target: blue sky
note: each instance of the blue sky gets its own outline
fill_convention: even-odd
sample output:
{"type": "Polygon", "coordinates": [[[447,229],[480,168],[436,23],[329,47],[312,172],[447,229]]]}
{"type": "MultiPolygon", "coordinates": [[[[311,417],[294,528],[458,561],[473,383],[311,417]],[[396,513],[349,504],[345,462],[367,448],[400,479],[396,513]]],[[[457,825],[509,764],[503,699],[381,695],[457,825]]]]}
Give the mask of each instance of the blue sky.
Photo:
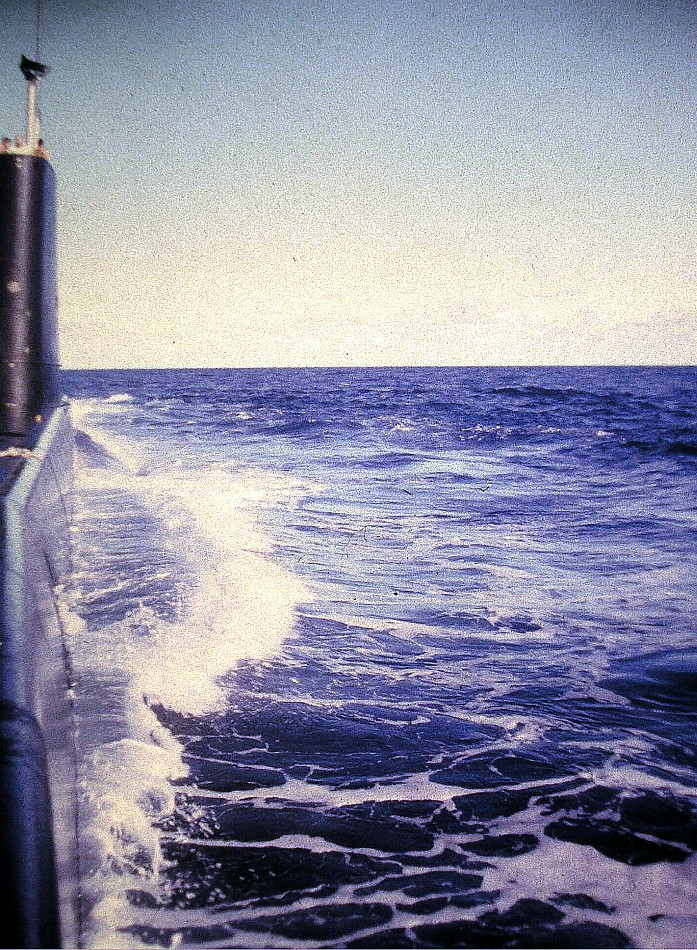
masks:
{"type": "MultiPolygon", "coordinates": [[[[65,366],[620,363],[694,363],[697,344],[695,285],[695,2],[606,0],[511,1],[346,0],[342,3],[199,0],[44,0],[43,56],[53,69],[41,88],[45,135],[60,182],[62,359],[65,366]]],[[[23,85],[16,61],[35,47],[33,3],[7,0],[0,35],[0,118],[7,134],[21,130],[23,85]]]]}

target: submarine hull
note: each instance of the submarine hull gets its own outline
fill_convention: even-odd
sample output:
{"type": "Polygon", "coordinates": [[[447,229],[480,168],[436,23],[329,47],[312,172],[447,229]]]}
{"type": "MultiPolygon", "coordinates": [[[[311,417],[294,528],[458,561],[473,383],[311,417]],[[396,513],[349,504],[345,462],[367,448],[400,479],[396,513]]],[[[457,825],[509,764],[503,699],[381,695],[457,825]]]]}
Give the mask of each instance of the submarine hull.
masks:
{"type": "Polygon", "coordinates": [[[0,457],[0,785],[5,800],[0,815],[0,865],[3,869],[5,908],[0,934],[1,947],[75,947],[79,945],[79,867],[77,847],[77,783],[71,671],[68,646],[56,600],[56,585],[67,579],[71,568],[69,530],[74,438],[66,405],[53,411],[29,457],[0,457]]]}
{"type": "Polygon", "coordinates": [[[79,871],[77,841],[77,786],[70,653],[57,602],[56,587],[69,577],[73,438],[67,405],[59,405],[58,376],[56,275],[56,188],[54,171],[47,159],[22,147],[0,154],[0,788],[4,797],[0,817],[0,866],[3,872],[4,909],[0,929],[0,947],[34,948],[79,947],[79,871]]]}

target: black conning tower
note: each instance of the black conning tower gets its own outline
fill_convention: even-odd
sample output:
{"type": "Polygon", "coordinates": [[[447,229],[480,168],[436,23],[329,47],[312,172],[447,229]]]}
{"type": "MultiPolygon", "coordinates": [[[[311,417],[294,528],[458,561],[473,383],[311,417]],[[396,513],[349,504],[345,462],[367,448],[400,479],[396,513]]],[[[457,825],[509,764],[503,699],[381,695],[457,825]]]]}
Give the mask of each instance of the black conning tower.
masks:
{"type": "Polygon", "coordinates": [[[58,403],[57,301],[56,296],[56,198],[55,175],[39,136],[38,112],[36,105],[38,82],[47,70],[44,65],[22,57],[21,69],[28,83],[26,142],[18,138],[14,144],[4,139],[0,159],[0,437],[13,437],[31,445],[52,406],[58,403]]]}

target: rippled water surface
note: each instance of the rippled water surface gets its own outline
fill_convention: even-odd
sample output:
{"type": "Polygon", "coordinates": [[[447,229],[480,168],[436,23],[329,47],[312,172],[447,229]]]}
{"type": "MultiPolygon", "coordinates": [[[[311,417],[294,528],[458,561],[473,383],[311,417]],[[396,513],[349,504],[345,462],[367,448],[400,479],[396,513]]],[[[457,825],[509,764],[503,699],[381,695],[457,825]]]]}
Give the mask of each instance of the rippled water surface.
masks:
{"type": "Polygon", "coordinates": [[[695,632],[697,417],[694,369],[441,369],[66,372],[78,435],[76,576],[62,603],[71,627],[81,734],[86,941],[92,947],[693,947],[697,864],[697,639],[695,632]]]}

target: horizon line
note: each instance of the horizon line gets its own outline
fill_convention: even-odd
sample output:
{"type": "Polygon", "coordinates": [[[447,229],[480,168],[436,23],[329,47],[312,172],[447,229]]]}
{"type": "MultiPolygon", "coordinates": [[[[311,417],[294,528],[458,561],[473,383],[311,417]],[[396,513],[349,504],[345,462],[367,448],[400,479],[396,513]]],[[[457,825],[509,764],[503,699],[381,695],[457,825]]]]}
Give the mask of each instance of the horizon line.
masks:
{"type": "Polygon", "coordinates": [[[491,364],[475,363],[466,364],[435,363],[431,364],[353,364],[299,365],[295,364],[242,366],[238,365],[203,366],[130,366],[60,367],[60,372],[146,372],[209,371],[234,370],[244,371],[289,370],[321,370],[396,369],[582,369],[697,369],[697,363],[529,363],[491,364]]]}

